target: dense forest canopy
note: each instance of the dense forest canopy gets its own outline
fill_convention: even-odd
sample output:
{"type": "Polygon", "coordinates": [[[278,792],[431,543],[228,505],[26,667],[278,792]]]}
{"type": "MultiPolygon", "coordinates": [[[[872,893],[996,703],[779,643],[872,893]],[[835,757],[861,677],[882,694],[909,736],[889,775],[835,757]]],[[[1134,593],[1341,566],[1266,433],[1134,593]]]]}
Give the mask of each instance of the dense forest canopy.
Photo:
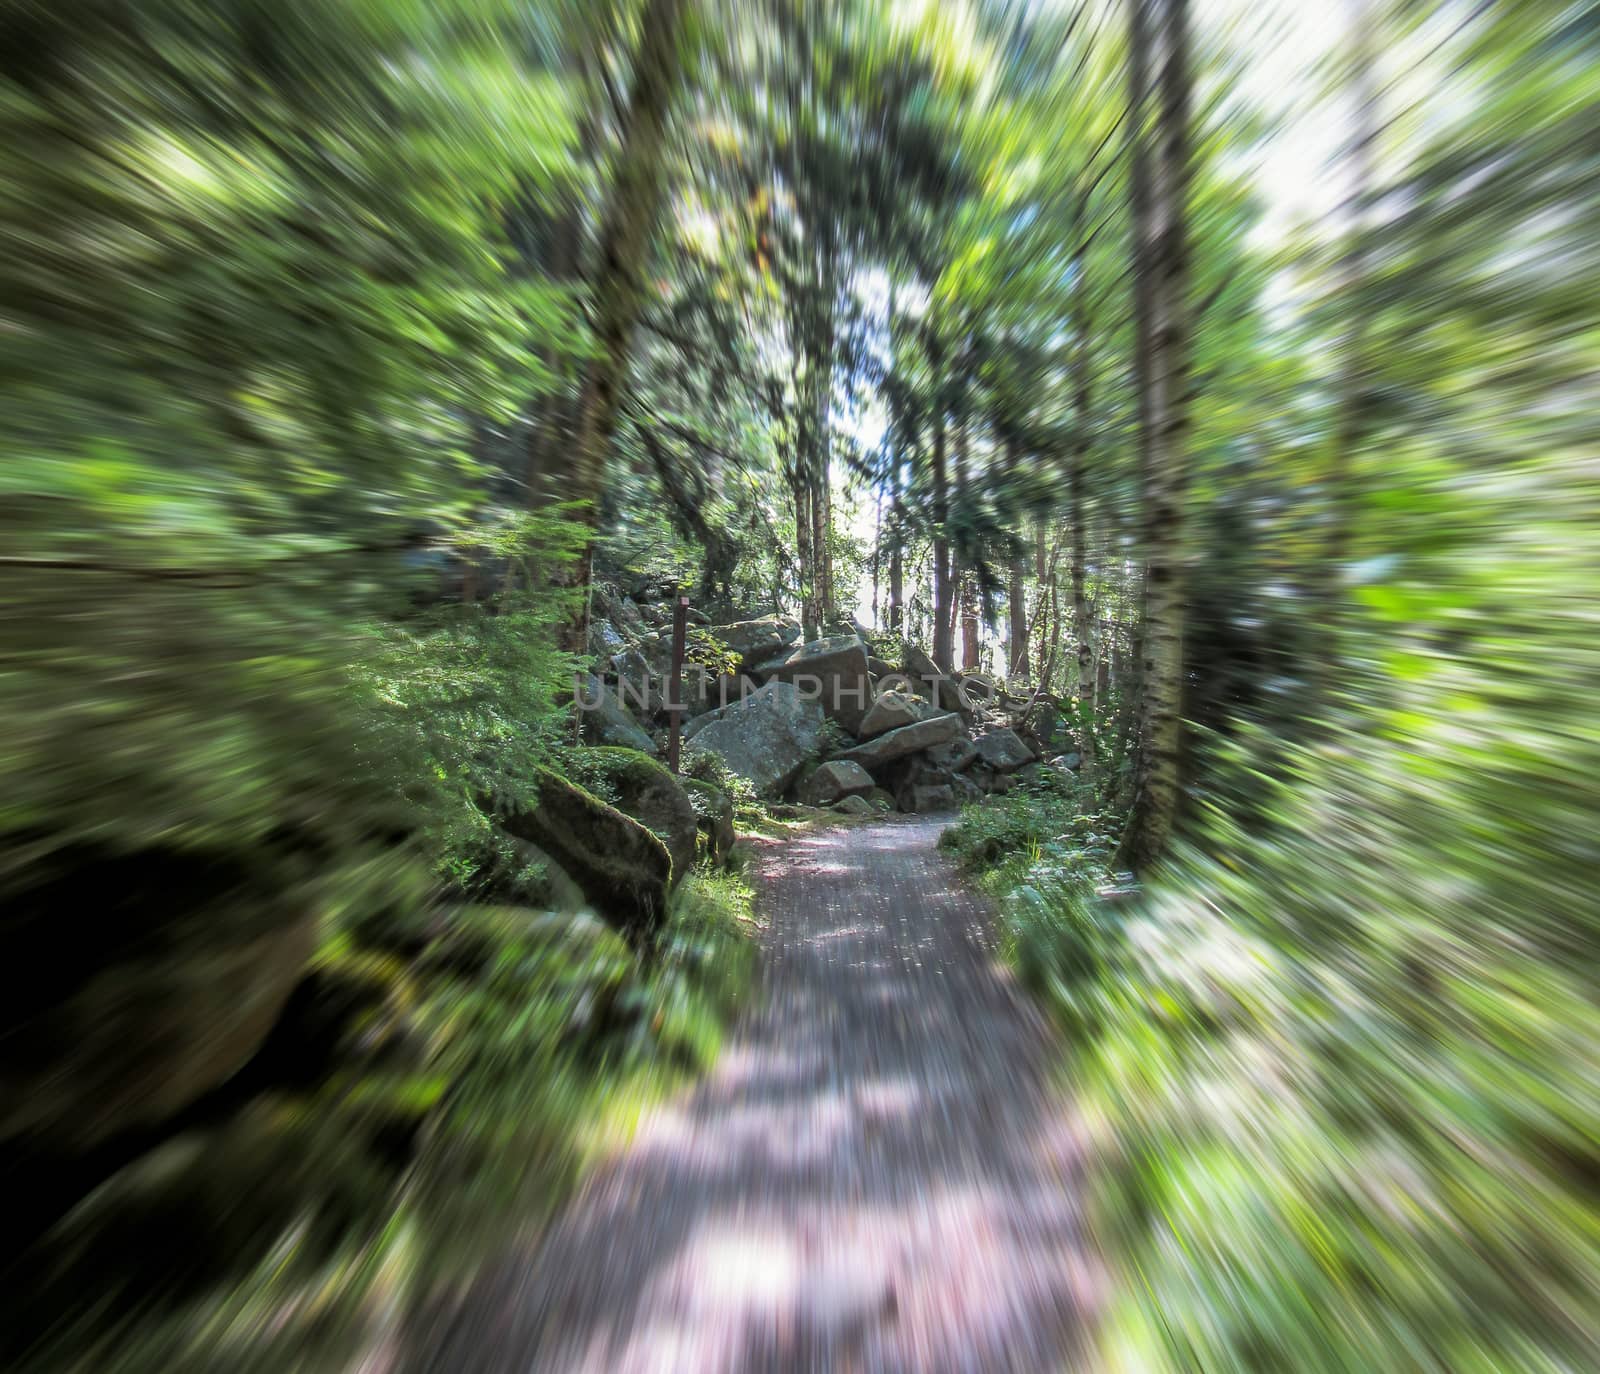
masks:
{"type": "Polygon", "coordinates": [[[1000,902],[1010,958],[1072,1033],[1068,1067],[1095,1136],[1095,1233],[1116,1278],[1096,1339],[1109,1367],[1132,1369],[1559,1371],[1600,1365],[1596,811],[1597,357],[1600,20],[1586,0],[1350,0],[1338,16],[1179,0],[90,0],[64,7],[19,0],[0,9],[0,550],[6,781],[0,823],[7,998],[0,1150],[33,1190],[29,1295],[95,1264],[120,1182],[201,1115],[232,1149],[316,1043],[272,1134],[284,1204],[238,1225],[260,1240],[152,1318],[138,1294],[77,1329],[45,1303],[22,1348],[63,1368],[98,1368],[139,1321],[154,1359],[218,1349],[292,1294],[341,1291],[366,1322],[393,1263],[435,1296],[449,1246],[510,1204],[488,1162],[508,1144],[576,1170],[578,1129],[627,1075],[708,1063],[747,966],[748,893],[726,869],[734,828],[782,827],[856,768],[863,811],[966,806],[951,842],[1000,902]],[[783,694],[805,676],[890,697],[881,720],[924,732],[891,759],[862,706],[803,712],[783,694]],[[758,717],[795,757],[749,757],[758,717]],[[325,1162],[369,1128],[347,1174],[325,1162]]]}

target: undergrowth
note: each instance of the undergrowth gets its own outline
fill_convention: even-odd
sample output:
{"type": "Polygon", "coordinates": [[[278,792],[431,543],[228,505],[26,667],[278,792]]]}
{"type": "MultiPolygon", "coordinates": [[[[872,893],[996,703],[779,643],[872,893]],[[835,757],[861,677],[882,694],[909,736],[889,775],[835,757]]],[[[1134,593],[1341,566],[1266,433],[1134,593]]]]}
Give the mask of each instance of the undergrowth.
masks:
{"type": "MultiPolygon", "coordinates": [[[[475,905],[343,928],[325,942],[307,986],[313,1004],[299,1008],[302,1033],[329,1039],[315,1072],[277,1080],[246,1103],[180,1134],[86,1198],[52,1235],[50,1270],[35,1276],[40,1294],[65,1295],[71,1309],[35,1311],[21,1340],[30,1370],[92,1373],[173,1368],[215,1372],[349,1367],[549,1215],[597,1152],[616,1148],[646,1104],[715,1060],[725,1025],[747,992],[754,957],[751,889],[735,875],[701,868],[680,883],[653,958],[642,963],[615,932],[595,919],[475,905]]],[[[266,1053],[303,1064],[305,1045],[270,1044],[266,1053]]]]}

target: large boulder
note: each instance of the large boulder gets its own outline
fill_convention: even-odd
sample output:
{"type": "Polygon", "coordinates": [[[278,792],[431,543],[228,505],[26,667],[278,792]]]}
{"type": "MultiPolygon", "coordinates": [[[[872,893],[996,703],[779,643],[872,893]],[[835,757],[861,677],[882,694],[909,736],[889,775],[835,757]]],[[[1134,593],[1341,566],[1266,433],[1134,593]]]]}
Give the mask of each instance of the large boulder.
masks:
{"type": "Polygon", "coordinates": [[[875,784],[871,775],[856,762],[837,760],[823,764],[802,781],[798,789],[798,800],[807,805],[825,806],[849,797],[870,793],[875,784]]]}
{"type": "Polygon", "coordinates": [[[625,709],[652,717],[665,706],[665,673],[643,647],[635,646],[613,657],[612,665],[618,679],[615,695],[625,709]]]}
{"type": "Polygon", "coordinates": [[[654,832],[667,847],[673,863],[671,882],[675,886],[694,864],[699,818],[692,801],[678,779],[666,767],[638,751],[622,748],[598,748],[588,751],[587,758],[605,780],[610,790],[616,795],[619,809],[654,832]]]}
{"type": "Polygon", "coordinates": [[[877,696],[865,714],[856,732],[859,739],[864,741],[925,718],[927,711],[926,705],[910,694],[897,691],[886,691],[877,696]]]}
{"type": "Polygon", "coordinates": [[[869,680],[865,645],[853,634],[814,640],[795,649],[769,676],[769,680],[795,683],[806,694],[820,701],[826,715],[854,735],[871,705],[872,688],[869,680]]]}
{"type": "Polygon", "coordinates": [[[965,732],[959,716],[947,712],[891,730],[845,752],[839,757],[858,763],[871,772],[902,757],[954,740],[965,732]]]}
{"type": "Polygon", "coordinates": [[[736,702],[741,696],[754,689],[755,684],[739,675],[713,673],[701,664],[685,664],[682,683],[683,691],[682,701],[686,722],[736,702]]]}
{"type": "Polygon", "coordinates": [[[957,712],[969,720],[972,715],[972,705],[963,695],[956,679],[942,672],[928,655],[914,645],[905,644],[903,655],[903,671],[918,691],[924,693],[942,710],[957,712]]]}
{"type": "Polygon", "coordinates": [[[716,756],[728,770],[749,780],[760,797],[778,798],[805,765],[820,752],[824,714],[819,702],[805,699],[793,684],[773,681],[742,700],[700,718],[687,748],[716,756]]]}
{"type": "Polygon", "coordinates": [[[953,788],[948,785],[917,785],[910,788],[900,799],[901,810],[918,814],[931,814],[951,811],[957,807],[957,799],[953,788]]]}
{"type": "Polygon", "coordinates": [[[546,851],[532,843],[512,837],[509,841],[519,867],[514,879],[514,897],[519,904],[551,912],[575,913],[587,906],[587,898],[579,886],[546,851]]]}
{"type": "Polygon", "coordinates": [[[1034,754],[1013,730],[1000,728],[979,736],[974,742],[979,758],[991,768],[1000,773],[1014,772],[1034,761],[1034,754]]]}
{"type": "Polygon", "coordinates": [[[699,779],[686,777],[679,779],[697,815],[700,834],[704,837],[707,856],[719,866],[725,862],[736,841],[733,803],[726,793],[714,785],[699,779]]]}
{"type": "Polygon", "coordinates": [[[162,1123],[233,1076],[261,1047],[315,952],[318,929],[315,902],[288,877],[288,869],[243,853],[152,850],[120,855],[85,847],[44,859],[36,886],[7,896],[7,963],[0,982],[0,1139],[63,1155],[81,1153],[120,1134],[162,1123]]]}
{"type": "Polygon", "coordinates": [[[547,851],[578,885],[596,912],[635,943],[641,943],[658,928],[665,915],[674,862],[668,849],[652,830],[574,783],[547,769],[537,770],[538,804],[501,817],[504,830],[547,851]]]}
{"type": "Polygon", "coordinates": [[[771,616],[709,628],[708,633],[739,658],[745,668],[773,657],[777,652],[793,645],[800,636],[801,626],[789,617],[771,616]]]}
{"type": "Polygon", "coordinates": [[[627,645],[626,639],[608,619],[592,618],[588,628],[588,650],[591,657],[597,660],[604,660],[626,649],[627,645]]]}
{"type": "Polygon", "coordinates": [[[930,763],[951,773],[957,773],[968,767],[979,758],[979,751],[970,739],[964,734],[944,743],[934,746],[925,752],[930,763]]]}
{"type": "Polygon", "coordinates": [[[657,745],[618,698],[616,692],[592,675],[587,675],[581,682],[576,701],[583,738],[588,743],[626,748],[653,755],[657,753],[657,745]]]}

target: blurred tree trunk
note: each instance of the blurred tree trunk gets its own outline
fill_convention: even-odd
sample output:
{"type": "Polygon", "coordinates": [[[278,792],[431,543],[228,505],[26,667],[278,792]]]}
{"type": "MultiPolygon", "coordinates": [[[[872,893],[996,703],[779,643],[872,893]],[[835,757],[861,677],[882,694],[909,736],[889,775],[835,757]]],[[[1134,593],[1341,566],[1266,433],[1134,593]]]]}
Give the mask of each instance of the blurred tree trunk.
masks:
{"type": "MultiPolygon", "coordinates": [[[[1020,549],[1014,553],[1009,566],[1006,658],[1003,675],[1008,683],[1026,686],[1030,679],[1028,644],[1028,627],[1025,588],[1029,560],[1020,549]]],[[[1015,473],[1020,463],[1020,445],[1014,432],[1008,427],[1005,432],[1005,464],[1008,472],[1015,473]]]]}
{"type": "Polygon", "coordinates": [[[929,349],[929,360],[934,377],[933,435],[932,439],[934,600],[932,657],[936,666],[945,674],[953,670],[951,558],[946,526],[949,512],[946,463],[946,417],[944,403],[944,382],[940,350],[935,342],[929,349]]]}
{"type": "Polygon", "coordinates": [[[979,631],[978,589],[975,575],[970,573],[963,578],[961,598],[962,664],[963,671],[975,671],[980,667],[981,651],[979,631]]]}
{"type": "Polygon", "coordinates": [[[817,596],[819,625],[825,625],[837,613],[832,581],[831,548],[831,486],[825,442],[820,458],[820,470],[814,473],[814,484],[812,506],[814,522],[813,544],[816,567],[817,596]]]}
{"type": "Polygon", "coordinates": [[[882,583],[883,519],[883,495],[880,487],[874,494],[874,533],[871,562],[872,584],[871,611],[871,626],[875,631],[880,625],[880,595],[882,583]]]}
{"type": "Polygon", "coordinates": [[[1346,246],[1332,288],[1345,302],[1346,325],[1338,342],[1339,384],[1338,416],[1332,433],[1327,475],[1328,528],[1326,546],[1320,559],[1313,560],[1313,598],[1326,620],[1326,651],[1318,662],[1324,693],[1336,685],[1341,673],[1343,629],[1348,606],[1342,583],[1344,568],[1349,559],[1358,506],[1356,463],[1368,435],[1371,378],[1366,325],[1368,311],[1361,297],[1371,271],[1366,211],[1376,179],[1375,158],[1379,131],[1378,98],[1374,80],[1375,19],[1368,0],[1345,0],[1350,50],[1348,88],[1354,107],[1354,136],[1349,154],[1350,189],[1345,208],[1346,246]]]}
{"type": "MultiPolygon", "coordinates": [[[[641,306],[641,275],[660,210],[663,190],[663,154],[670,106],[684,75],[681,43],[688,0],[647,0],[641,20],[640,47],[635,57],[631,93],[622,129],[615,174],[601,224],[597,259],[592,276],[591,306],[596,349],[581,390],[567,496],[588,503],[586,517],[592,529],[598,526],[600,499],[606,484],[608,459],[629,363],[632,336],[641,306]]],[[[569,630],[567,648],[580,652],[587,646],[587,598],[569,630]]],[[[586,593],[592,575],[593,537],[580,556],[577,581],[586,593]]]]}
{"type": "Polygon", "coordinates": [[[819,637],[820,619],[816,594],[816,565],[813,541],[815,526],[812,510],[813,484],[803,468],[795,473],[791,483],[795,508],[797,596],[800,602],[803,640],[808,643],[819,637]]]}
{"type": "MultiPolygon", "coordinates": [[[[1166,848],[1173,829],[1179,801],[1179,754],[1182,704],[1183,512],[1187,489],[1189,251],[1185,235],[1189,180],[1190,90],[1187,0],[1133,0],[1130,33],[1130,70],[1135,82],[1134,98],[1141,111],[1151,35],[1144,16],[1149,3],[1158,17],[1161,59],[1156,124],[1157,145],[1151,167],[1148,223],[1135,223],[1136,275],[1149,275],[1153,308],[1147,341],[1150,433],[1143,497],[1143,538],[1146,564],[1144,658],[1138,757],[1133,804],[1118,855],[1119,863],[1138,872],[1150,868],[1166,848]]],[[[1134,138],[1142,138],[1143,116],[1136,118],[1134,138]]]]}
{"type": "Polygon", "coordinates": [[[899,471],[896,464],[891,512],[891,549],[890,554],[888,627],[899,635],[904,632],[904,548],[903,544],[904,510],[899,471]]]}
{"type": "Polygon", "coordinates": [[[1010,566],[1008,595],[1007,680],[1019,686],[1027,686],[1031,679],[1025,590],[1027,566],[1027,560],[1020,556],[1013,559],[1010,566]]]}
{"type": "Polygon", "coordinates": [[[1074,407],[1077,429],[1069,452],[1067,482],[1070,511],[1069,566],[1079,685],[1079,750],[1085,770],[1093,767],[1096,760],[1094,722],[1099,710],[1098,692],[1091,704],[1085,697],[1085,685],[1090,681],[1094,634],[1087,585],[1088,506],[1086,472],[1092,441],[1090,409],[1092,397],[1088,349],[1089,325],[1084,298],[1082,258],[1074,278],[1072,308],[1074,339],[1072,366],[1074,407]]]}
{"type": "Polygon", "coordinates": [[[1036,521],[1034,554],[1035,572],[1035,611],[1033,619],[1036,629],[1036,645],[1034,659],[1038,665],[1040,675],[1038,685],[1041,690],[1049,691],[1049,677],[1045,672],[1048,643],[1048,628],[1043,611],[1048,599],[1048,580],[1051,575],[1050,538],[1050,523],[1048,517],[1041,514],[1036,521]]]}

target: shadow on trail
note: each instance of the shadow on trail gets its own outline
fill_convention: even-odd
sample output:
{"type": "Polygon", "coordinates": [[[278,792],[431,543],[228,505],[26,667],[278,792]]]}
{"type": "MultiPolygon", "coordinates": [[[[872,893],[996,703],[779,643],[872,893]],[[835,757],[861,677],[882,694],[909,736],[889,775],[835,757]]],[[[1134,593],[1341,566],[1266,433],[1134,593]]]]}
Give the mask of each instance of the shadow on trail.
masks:
{"type": "Polygon", "coordinates": [[[762,996],[731,1036],[714,1072],[680,1103],[647,1118],[632,1146],[594,1176],[532,1253],[512,1258],[479,1284],[410,1368],[418,1374],[518,1371],[716,1374],[771,1370],[992,1371],[1057,1369],[1068,1361],[1096,1284],[1074,1203],[1075,1136],[1046,1084],[1052,1045],[1040,1018],[991,957],[988,911],[935,852],[939,823],[888,821],[766,846],[755,875],[769,929],[762,996]]]}

